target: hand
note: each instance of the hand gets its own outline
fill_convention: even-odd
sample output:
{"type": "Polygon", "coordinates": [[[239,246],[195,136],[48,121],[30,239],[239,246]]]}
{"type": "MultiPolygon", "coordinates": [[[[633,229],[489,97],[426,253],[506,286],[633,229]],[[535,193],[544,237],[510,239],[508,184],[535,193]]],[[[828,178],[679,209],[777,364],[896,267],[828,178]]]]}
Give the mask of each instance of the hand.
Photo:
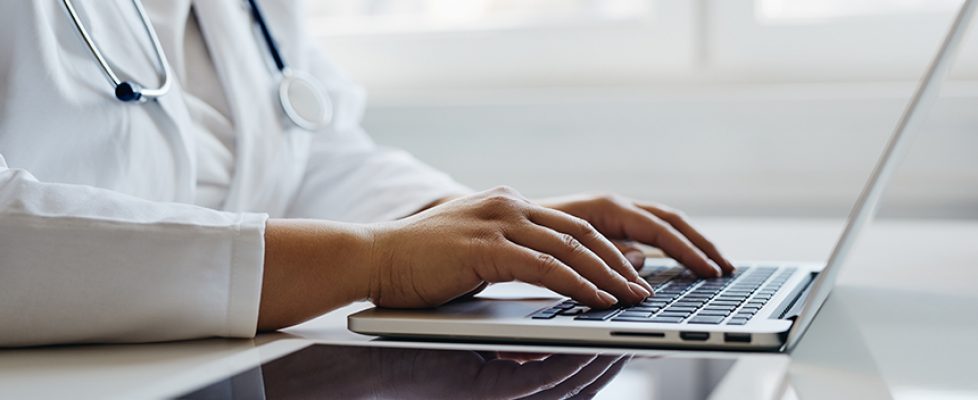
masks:
{"type": "Polygon", "coordinates": [[[511,189],[499,188],[453,200],[404,219],[370,227],[373,237],[369,261],[365,266],[371,273],[367,297],[380,307],[425,307],[436,306],[482,288],[488,283],[518,280],[546,287],[593,307],[609,307],[618,302],[631,304],[651,295],[651,288],[616,247],[586,220],[530,202],[511,189]]]}
{"type": "Polygon", "coordinates": [[[718,250],[676,212],[662,206],[644,204],[617,197],[578,197],[545,202],[549,207],[534,204],[506,187],[451,200],[402,220],[372,225],[345,224],[320,221],[270,219],[266,225],[264,270],[257,329],[265,331],[293,325],[356,300],[369,299],[380,307],[432,307],[481,290],[489,283],[517,280],[544,286],[592,307],[603,308],[619,303],[632,304],[652,294],[650,285],[639,276],[632,264],[608,238],[633,240],[657,246],[701,276],[717,276],[719,271],[732,272],[733,266],[720,255],[718,250]]]}
{"type": "Polygon", "coordinates": [[[591,398],[618,374],[630,357],[613,355],[543,355],[530,358],[486,352],[477,352],[458,350],[436,350],[334,346],[312,346],[304,350],[262,366],[265,393],[268,398],[388,398],[421,399],[444,398],[505,399],[517,398],[540,399],[591,398]]]}
{"type": "MultiPolygon", "coordinates": [[[[605,236],[613,240],[636,241],[657,247],[701,277],[715,277],[725,273],[733,273],[734,265],[720,254],[718,249],[689,223],[681,212],[661,205],[639,202],[615,195],[580,196],[557,199],[543,200],[541,204],[587,220],[605,236]]],[[[633,247],[618,246],[638,268],[644,263],[644,257],[640,257],[641,252],[633,247]]]]}

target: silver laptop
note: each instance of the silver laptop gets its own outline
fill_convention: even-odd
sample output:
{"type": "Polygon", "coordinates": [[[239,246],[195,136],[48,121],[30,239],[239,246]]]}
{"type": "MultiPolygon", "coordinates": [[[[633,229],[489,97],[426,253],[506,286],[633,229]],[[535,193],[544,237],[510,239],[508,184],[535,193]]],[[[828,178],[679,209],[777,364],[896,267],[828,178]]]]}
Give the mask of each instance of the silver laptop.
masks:
{"type": "Polygon", "coordinates": [[[908,146],[910,136],[935,98],[964,36],[978,0],[966,0],[898,123],[869,179],[851,212],[846,227],[826,264],[772,262],[740,263],[734,275],[711,279],[699,279],[675,263],[648,263],[641,273],[655,287],[655,295],[634,306],[608,309],[590,309],[571,300],[556,298],[524,299],[520,300],[480,298],[452,303],[435,309],[415,310],[373,308],[348,316],[349,329],[358,333],[390,337],[463,340],[597,344],[689,348],[774,350],[790,350],[800,339],[834,286],[835,278],[861,230],[873,216],[887,181],[908,146]]]}

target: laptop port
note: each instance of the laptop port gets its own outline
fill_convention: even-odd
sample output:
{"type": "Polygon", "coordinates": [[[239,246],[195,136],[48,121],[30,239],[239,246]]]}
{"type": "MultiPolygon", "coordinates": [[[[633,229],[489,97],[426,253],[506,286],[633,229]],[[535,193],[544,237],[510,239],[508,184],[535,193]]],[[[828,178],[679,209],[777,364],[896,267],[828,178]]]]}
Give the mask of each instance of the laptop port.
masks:
{"type": "Polygon", "coordinates": [[[628,336],[641,337],[664,338],[666,335],[662,332],[639,332],[617,331],[612,331],[610,336],[628,336]]]}
{"type": "Polygon", "coordinates": [[[680,332],[680,336],[683,340],[690,341],[704,341],[708,340],[710,336],[710,332],[690,332],[684,331],[680,332]]]}
{"type": "Polygon", "coordinates": [[[740,343],[751,343],[751,333],[724,333],[724,338],[725,342],[740,343]]]}

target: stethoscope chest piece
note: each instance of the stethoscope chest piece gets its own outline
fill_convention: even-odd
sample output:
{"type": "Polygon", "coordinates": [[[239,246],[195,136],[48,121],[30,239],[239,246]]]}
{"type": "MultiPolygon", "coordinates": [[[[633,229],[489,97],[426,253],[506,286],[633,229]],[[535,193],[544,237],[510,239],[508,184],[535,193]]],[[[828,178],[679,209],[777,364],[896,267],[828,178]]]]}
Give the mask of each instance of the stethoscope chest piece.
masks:
{"type": "Polygon", "coordinates": [[[287,117],[298,127],[311,131],[315,131],[330,123],[333,116],[333,104],[323,88],[314,78],[303,73],[286,68],[282,72],[282,78],[279,85],[278,94],[281,105],[287,117]]]}

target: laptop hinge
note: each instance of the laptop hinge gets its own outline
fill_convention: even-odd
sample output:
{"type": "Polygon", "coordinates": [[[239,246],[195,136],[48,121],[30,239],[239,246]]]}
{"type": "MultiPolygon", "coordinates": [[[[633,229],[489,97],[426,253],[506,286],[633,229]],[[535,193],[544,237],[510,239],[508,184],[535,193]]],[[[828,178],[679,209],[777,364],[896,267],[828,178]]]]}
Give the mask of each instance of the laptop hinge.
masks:
{"type": "Polygon", "coordinates": [[[778,319],[787,319],[792,320],[796,318],[801,311],[807,297],[811,290],[811,284],[815,279],[818,273],[812,272],[802,279],[803,280],[782,302],[776,309],[772,316],[777,316],[778,319]]]}

